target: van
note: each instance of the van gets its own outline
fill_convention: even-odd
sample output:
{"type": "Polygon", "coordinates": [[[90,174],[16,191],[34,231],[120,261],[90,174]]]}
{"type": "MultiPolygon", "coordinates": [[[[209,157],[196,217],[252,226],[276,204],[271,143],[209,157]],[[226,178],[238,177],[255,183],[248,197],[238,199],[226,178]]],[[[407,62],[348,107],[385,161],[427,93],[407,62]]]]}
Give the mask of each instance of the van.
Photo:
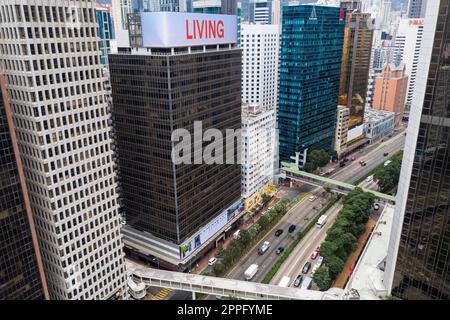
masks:
{"type": "Polygon", "coordinates": [[[209,258],[208,264],[209,266],[213,266],[215,263],[216,265],[217,259],[218,258],[214,257],[210,259],[209,258]]]}

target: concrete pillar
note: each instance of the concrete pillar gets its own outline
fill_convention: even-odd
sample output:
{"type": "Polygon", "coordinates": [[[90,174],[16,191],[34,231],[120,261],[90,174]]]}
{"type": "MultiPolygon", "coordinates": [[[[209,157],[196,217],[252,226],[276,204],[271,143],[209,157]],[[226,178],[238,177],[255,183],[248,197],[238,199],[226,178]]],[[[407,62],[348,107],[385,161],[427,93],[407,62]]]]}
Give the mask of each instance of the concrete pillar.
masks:
{"type": "Polygon", "coordinates": [[[192,300],[196,300],[196,295],[195,291],[192,291],[192,300]]]}

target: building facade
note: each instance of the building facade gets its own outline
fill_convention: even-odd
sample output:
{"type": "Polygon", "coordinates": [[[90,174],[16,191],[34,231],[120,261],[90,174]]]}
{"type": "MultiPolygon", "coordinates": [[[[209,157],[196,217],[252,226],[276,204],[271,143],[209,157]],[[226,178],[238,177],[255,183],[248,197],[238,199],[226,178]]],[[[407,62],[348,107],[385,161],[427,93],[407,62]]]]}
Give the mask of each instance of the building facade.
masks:
{"type": "Polygon", "coordinates": [[[6,90],[5,78],[0,74],[0,270],[0,300],[37,300],[48,299],[48,292],[43,269],[42,260],[38,243],[23,171],[22,163],[20,158],[9,100],[6,90]]]}
{"type": "Polygon", "coordinates": [[[395,114],[392,112],[381,110],[371,109],[369,108],[365,110],[364,133],[370,144],[371,144],[389,136],[389,135],[393,134],[395,125],[395,114]]]}
{"type": "Polygon", "coordinates": [[[408,9],[408,18],[418,19],[420,18],[424,18],[425,16],[426,9],[427,3],[428,0],[409,0],[408,9]]]}
{"type": "Polygon", "coordinates": [[[409,77],[408,88],[405,104],[405,112],[409,114],[409,111],[411,107],[414,96],[420,52],[423,39],[423,27],[424,19],[402,19],[399,26],[395,39],[394,61],[397,66],[404,62],[406,69],[406,73],[409,77]]]}
{"type": "Polygon", "coordinates": [[[375,109],[388,111],[395,113],[395,126],[398,127],[401,123],[404,115],[404,111],[408,82],[408,77],[406,74],[406,69],[403,63],[398,66],[391,64],[386,65],[383,69],[381,74],[375,79],[375,85],[373,103],[372,107],[375,109]]]}
{"type": "Polygon", "coordinates": [[[263,107],[276,110],[277,105],[279,53],[280,33],[280,25],[274,25],[241,24],[241,31],[242,67],[242,101],[245,103],[254,103],[262,105],[263,107]]]}
{"type": "Polygon", "coordinates": [[[450,0],[441,1],[429,1],[427,6],[424,29],[424,45],[420,58],[418,74],[425,75],[417,78],[418,97],[413,102],[408,129],[397,198],[397,202],[386,265],[385,280],[386,287],[394,295],[404,299],[425,299],[450,300],[449,260],[450,248],[450,227],[449,223],[450,209],[450,109],[449,101],[450,85],[450,0]]]}
{"type": "Polygon", "coordinates": [[[348,130],[347,151],[351,151],[365,142],[363,133],[364,115],[369,75],[373,37],[373,31],[370,27],[371,14],[360,12],[361,1],[345,1],[341,3],[341,7],[347,11],[342,60],[339,102],[340,105],[346,105],[350,111],[348,130]]]}
{"type": "Polygon", "coordinates": [[[242,195],[245,200],[245,207],[247,210],[261,201],[263,195],[268,194],[273,190],[273,184],[275,149],[276,145],[275,136],[275,120],[276,114],[274,109],[267,109],[257,104],[248,104],[243,106],[242,119],[242,151],[242,159],[241,172],[242,170],[241,185],[242,195]]]}
{"type": "Polygon", "coordinates": [[[345,23],[345,15],[340,8],[305,5],[283,7],[279,81],[279,101],[277,119],[279,131],[279,153],[280,161],[291,161],[296,154],[303,155],[299,162],[305,162],[305,153],[316,149],[323,149],[329,151],[333,149],[340,78],[342,53],[345,23]]]}
{"type": "Polygon", "coordinates": [[[98,25],[95,18],[95,1],[64,1],[42,0],[31,3],[18,0],[5,0],[0,6],[0,45],[2,53],[0,57],[15,123],[17,137],[42,256],[46,278],[51,299],[109,299],[126,297],[126,279],[122,238],[120,228],[112,146],[110,116],[103,86],[104,82],[98,44],[98,25]]]}
{"type": "Polygon", "coordinates": [[[350,109],[346,106],[338,106],[337,114],[336,127],[335,140],[334,145],[334,149],[337,153],[339,159],[347,151],[348,129],[349,120],[350,116],[350,109]]]}
{"type": "Polygon", "coordinates": [[[107,65],[108,63],[108,56],[111,52],[111,48],[112,42],[115,38],[114,34],[114,30],[112,16],[112,9],[110,5],[96,3],[96,17],[99,27],[98,32],[99,30],[99,48],[101,52],[101,63],[107,65]]]}
{"type": "MultiPolygon", "coordinates": [[[[229,29],[230,24],[236,26],[235,19],[224,20],[224,34],[230,35],[230,43],[219,44],[214,38],[209,45],[198,44],[191,45],[182,32],[175,42],[149,45],[145,42],[148,34],[157,34],[161,32],[176,33],[170,26],[175,26],[176,20],[192,22],[193,17],[209,22],[224,18],[224,16],[174,13],[141,13],[132,20],[141,25],[133,30],[142,30],[142,41],[135,40],[135,35],[130,35],[131,44],[142,44],[132,47],[131,52],[110,55],[110,66],[114,119],[117,138],[117,147],[123,203],[127,224],[124,228],[125,244],[131,249],[151,254],[166,262],[168,268],[188,268],[187,261],[199,257],[198,253],[210,244],[224,227],[232,223],[241,201],[241,169],[237,157],[239,142],[227,142],[223,149],[232,154],[234,163],[221,162],[207,163],[202,160],[202,150],[207,151],[207,138],[202,142],[202,133],[210,129],[226,136],[226,130],[238,130],[241,126],[241,51],[236,45],[236,29],[229,29]],[[185,153],[189,160],[182,163],[175,162],[171,156],[177,141],[172,141],[172,132],[187,131],[194,139],[194,149],[185,153]],[[161,19],[167,16],[173,23],[166,29],[156,29],[140,21],[162,26],[161,19]],[[171,46],[183,42],[184,46],[171,46]]],[[[219,158],[225,156],[217,150],[219,158]]]]}
{"type": "Polygon", "coordinates": [[[266,24],[280,24],[281,22],[280,17],[281,19],[281,6],[280,1],[276,0],[266,1],[268,0],[251,0],[249,7],[249,21],[247,21],[251,23],[266,24]]]}

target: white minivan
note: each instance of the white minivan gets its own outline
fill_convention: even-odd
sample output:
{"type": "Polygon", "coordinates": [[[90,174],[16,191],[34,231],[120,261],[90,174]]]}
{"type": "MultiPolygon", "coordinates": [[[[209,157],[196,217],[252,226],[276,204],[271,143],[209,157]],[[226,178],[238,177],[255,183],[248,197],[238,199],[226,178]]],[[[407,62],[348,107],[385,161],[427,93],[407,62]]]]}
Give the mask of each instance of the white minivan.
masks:
{"type": "Polygon", "coordinates": [[[218,258],[214,257],[210,259],[209,258],[208,264],[209,266],[213,266],[217,261],[217,259],[218,258]]]}

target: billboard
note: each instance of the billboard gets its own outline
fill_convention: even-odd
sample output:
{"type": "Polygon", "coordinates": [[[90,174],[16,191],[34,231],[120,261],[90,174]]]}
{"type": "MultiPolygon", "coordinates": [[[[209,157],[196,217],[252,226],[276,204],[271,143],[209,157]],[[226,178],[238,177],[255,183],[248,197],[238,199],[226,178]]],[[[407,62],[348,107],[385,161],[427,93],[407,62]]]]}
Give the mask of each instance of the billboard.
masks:
{"type": "Polygon", "coordinates": [[[227,44],[237,42],[237,17],[233,15],[209,14],[188,13],[174,12],[141,12],[142,35],[143,47],[149,47],[166,48],[205,45],[227,44]]]}

